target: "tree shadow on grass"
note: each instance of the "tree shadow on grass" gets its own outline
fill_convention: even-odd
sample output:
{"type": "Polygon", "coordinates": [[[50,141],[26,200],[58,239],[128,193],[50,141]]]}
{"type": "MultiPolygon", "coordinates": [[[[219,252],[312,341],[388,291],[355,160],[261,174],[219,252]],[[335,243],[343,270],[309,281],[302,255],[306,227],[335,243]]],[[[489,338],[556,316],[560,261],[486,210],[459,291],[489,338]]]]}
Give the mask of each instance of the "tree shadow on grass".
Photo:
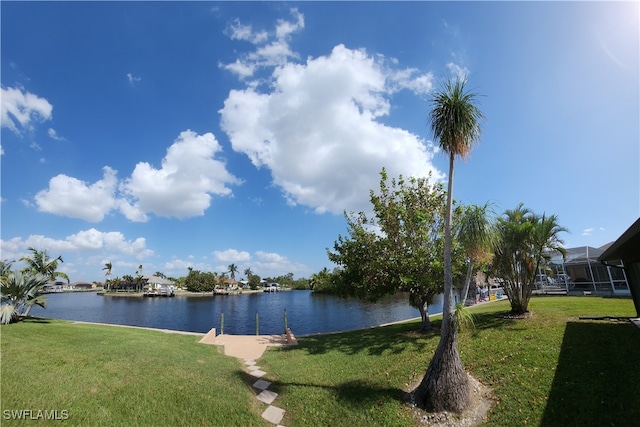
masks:
{"type": "MultiPolygon", "coordinates": [[[[400,354],[408,350],[418,350],[423,349],[425,345],[431,345],[434,349],[440,338],[440,329],[441,319],[431,321],[432,330],[428,332],[419,332],[421,325],[420,321],[412,321],[367,329],[329,334],[311,335],[298,337],[298,345],[291,347],[282,347],[279,351],[298,351],[302,350],[313,355],[322,354],[332,351],[338,351],[351,355],[362,353],[378,356],[385,354],[400,354]]],[[[500,317],[499,313],[492,312],[473,313],[476,330],[489,329],[495,329],[505,327],[513,328],[519,321],[500,317]]]]}
{"type": "MultiPolygon", "coordinates": [[[[356,380],[354,381],[348,381],[335,385],[302,383],[279,381],[272,381],[268,389],[269,390],[279,394],[289,387],[296,387],[317,388],[327,390],[332,394],[344,405],[351,407],[355,410],[362,410],[363,407],[368,407],[372,405],[381,405],[391,400],[401,403],[407,403],[410,397],[408,393],[400,389],[388,387],[380,387],[362,380],[356,380]]],[[[246,385],[251,386],[256,396],[263,391],[252,386],[259,379],[254,377],[247,372],[241,371],[237,371],[238,376],[246,385]]]]}
{"type": "Polygon", "coordinates": [[[52,319],[37,317],[29,316],[27,317],[21,317],[18,322],[24,323],[28,323],[47,324],[52,323],[52,319]]]}
{"type": "Polygon", "coordinates": [[[314,355],[326,353],[330,351],[339,351],[351,355],[362,353],[378,356],[384,354],[399,354],[411,347],[420,349],[427,341],[439,338],[439,330],[435,328],[432,332],[422,333],[416,333],[420,327],[420,322],[405,323],[367,329],[331,334],[311,335],[298,338],[298,346],[288,348],[284,347],[283,350],[302,350],[314,355]]]}
{"type": "Polygon", "coordinates": [[[637,365],[640,360],[640,330],[627,322],[599,322],[573,321],[567,323],[554,379],[540,426],[561,426],[574,425],[597,426],[623,426],[640,425],[640,370],[637,365]]]}

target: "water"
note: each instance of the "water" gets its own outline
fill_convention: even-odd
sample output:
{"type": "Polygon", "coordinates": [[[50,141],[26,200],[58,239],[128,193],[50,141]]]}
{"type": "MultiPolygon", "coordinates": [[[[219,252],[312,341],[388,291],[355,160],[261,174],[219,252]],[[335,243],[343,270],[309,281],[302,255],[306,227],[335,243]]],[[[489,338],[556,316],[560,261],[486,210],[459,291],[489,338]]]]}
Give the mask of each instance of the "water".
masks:
{"type": "MultiPolygon", "coordinates": [[[[108,323],[204,333],[215,327],[220,334],[221,314],[224,313],[224,334],[252,335],[256,333],[256,312],[258,316],[259,334],[280,334],[284,332],[284,313],[286,309],[288,327],[298,336],[358,329],[418,317],[420,312],[408,304],[408,296],[404,294],[387,297],[377,303],[368,303],[353,299],[343,299],[330,295],[314,294],[310,291],[288,291],[272,293],[260,293],[224,296],[177,296],[173,298],[114,297],[102,296],[92,292],[62,293],[47,294],[47,309],[36,306],[31,311],[32,316],[92,322],[108,323]]],[[[429,307],[429,313],[441,312],[441,299],[437,299],[435,304],[429,307]]]]}

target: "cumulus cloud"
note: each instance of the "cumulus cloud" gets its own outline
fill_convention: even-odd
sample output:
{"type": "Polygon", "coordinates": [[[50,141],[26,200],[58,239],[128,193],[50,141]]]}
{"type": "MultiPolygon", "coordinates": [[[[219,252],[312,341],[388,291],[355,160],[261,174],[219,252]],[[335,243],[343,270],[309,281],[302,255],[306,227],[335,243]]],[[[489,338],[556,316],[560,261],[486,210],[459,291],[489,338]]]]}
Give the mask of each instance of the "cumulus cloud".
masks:
{"type": "Polygon", "coordinates": [[[9,87],[8,88],[0,87],[0,97],[1,101],[0,108],[0,122],[2,127],[6,127],[20,136],[22,130],[31,131],[33,122],[42,122],[51,119],[53,106],[47,100],[29,92],[23,91],[22,89],[9,87]]]}
{"type": "Polygon", "coordinates": [[[216,153],[222,150],[214,135],[210,133],[200,135],[188,130],[182,132],[169,148],[160,168],[157,169],[145,161],[137,164],[131,176],[122,182],[118,189],[127,197],[127,201],[121,201],[121,211],[131,220],[146,219],[147,212],[160,216],[182,218],[201,216],[211,203],[211,195],[226,196],[232,194],[228,184],[240,184],[240,180],[227,171],[225,163],[215,158],[216,153]]]}
{"type": "Polygon", "coordinates": [[[353,50],[338,44],[329,55],[309,59],[303,64],[288,62],[275,68],[271,76],[272,81],[267,91],[262,92],[254,85],[242,90],[232,90],[220,111],[222,128],[229,137],[234,150],[246,154],[256,167],[267,167],[271,172],[274,184],[279,187],[290,204],[309,206],[319,213],[327,212],[340,213],[344,210],[366,210],[369,206],[368,191],[377,186],[380,171],[384,166],[390,175],[427,176],[430,171],[437,180],[444,176],[430,164],[434,153],[433,145],[407,130],[382,124],[379,119],[390,114],[392,94],[401,89],[409,89],[423,95],[432,88],[432,76],[413,69],[401,70],[390,68],[381,56],[372,56],[362,49],[353,50]]]}
{"type": "Polygon", "coordinates": [[[30,235],[25,239],[18,237],[7,240],[0,240],[0,248],[4,259],[13,259],[17,260],[28,254],[28,247],[34,247],[40,250],[46,250],[53,256],[62,255],[64,260],[67,254],[73,254],[77,252],[82,252],[86,254],[95,253],[101,253],[111,259],[117,259],[121,257],[128,259],[134,258],[141,261],[154,255],[154,252],[146,247],[146,240],[141,237],[128,241],[122,232],[102,232],[92,228],[67,236],[61,240],[41,235],[30,235]]]}
{"type": "Polygon", "coordinates": [[[147,162],[141,162],[137,164],[131,176],[119,182],[116,171],[106,165],[103,169],[103,178],[94,183],[88,183],[79,179],[62,174],[53,177],[49,182],[49,187],[37,193],[34,201],[40,211],[81,219],[90,222],[100,222],[113,210],[121,212],[127,219],[136,222],[146,222],[149,214],[166,217],[186,218],[203,215],[205,210],[210,206],[212,196],[231,196],[231,190],[228,185],[242,183],[239,179],[229,173],[224,162],[214,157],[222,150],[212,133],[200,135],[188,130],[181,133],[169,148],[160,168],[155,168],[147,162]]]}
{"type": "Polygon", "coordinates": [[[251,261],[251,256],[248,252],[244,251],[239,251],[235,249],[228,249],[224,251],[214,251],[213,255],[215,260],[219,262],[232,263],[245,263],[251,261]]]}
{"type": "Polygon", "coordinates": [[[58,175],[50,179],[48,189],[42,190],[36,194],[35,200],[38,210],[63,216],[82,219],[89,222],[99,222],[103,220],[106,214],[116,206],[115,192],[117,184],[116,171],[108,167],[103,167],[103,178],[92,184],[80,180],[63,174],[58,175]]]}
{"type": "Polygon", "coordinates": [[[309,269],[303,264],[292,262],[286,257],[276,253],[257,251],[256,254],[256,261],[253,263],[252,268],[256,273],[260,274],[264,277],[284,274],[281,272],[302,273],[308,273],[309,269]]]}

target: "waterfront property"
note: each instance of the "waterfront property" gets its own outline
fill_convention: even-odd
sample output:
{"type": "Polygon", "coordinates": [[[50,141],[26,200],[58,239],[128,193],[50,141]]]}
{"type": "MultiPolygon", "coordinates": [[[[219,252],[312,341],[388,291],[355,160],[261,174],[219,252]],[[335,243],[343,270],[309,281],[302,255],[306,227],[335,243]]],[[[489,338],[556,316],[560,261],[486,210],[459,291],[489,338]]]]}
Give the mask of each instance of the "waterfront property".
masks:
{"type": "Polygon", "coordinates": [[[145,291],[143,296],[148,297],[160,296],[165,297],[173,297],[175,294],[175,284],[171,281],[160,277],[154,276],[142,276],[142,279],[145,283],[144,287],[145,291]]]}
{"type": "Polygon", "coordinates": [[[606,245],[600,248],[587,246],[568,248],[566,258],[558,252],[552,253],[551,261],[547,266],[551,273],[542,268],[540,269],[536,283],[536,287],[538,291],[562,290],[570,294],[629,295],[630,291],[622,261],[617,259],[606,265],[601,263],[598,259],[610,245],[606,245]]]}

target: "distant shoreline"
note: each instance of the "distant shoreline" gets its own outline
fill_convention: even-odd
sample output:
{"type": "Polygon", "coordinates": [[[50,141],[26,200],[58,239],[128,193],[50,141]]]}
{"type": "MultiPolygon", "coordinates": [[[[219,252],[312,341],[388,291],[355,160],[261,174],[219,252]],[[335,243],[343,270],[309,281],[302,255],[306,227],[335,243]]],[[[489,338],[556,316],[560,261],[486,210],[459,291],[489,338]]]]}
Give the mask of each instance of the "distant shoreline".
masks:
{"type": "MultiPolygon", "coordinates": [[[[97,291],[97,295],[112,297],[143,297],[144,292],[113,292],[97,291]]],[[[180,290],[175,290],[174,293],[174,297],[178,297],[182,296],[189,297],[213,297],[214,295],[213,291],[201,292],[195,292],[180,290]]],[[[230,296],[248,294],[261,293],[265,292],[262,290],[241,290],[243,291],[237,294],[232,294],[228,295],[220,294],[214,296],[230,296]]],[[[281,291],[289,290],[291,289],[282,289],[281,291]]]]}

